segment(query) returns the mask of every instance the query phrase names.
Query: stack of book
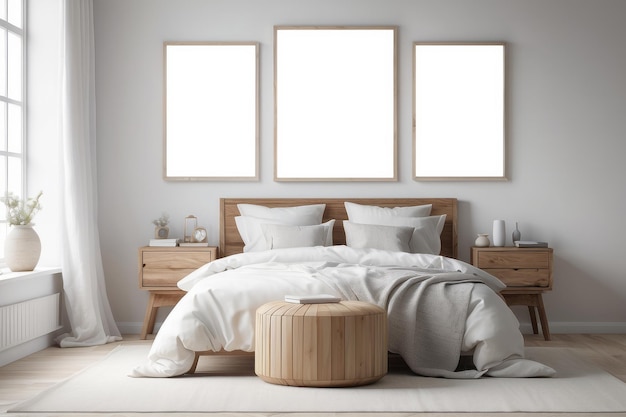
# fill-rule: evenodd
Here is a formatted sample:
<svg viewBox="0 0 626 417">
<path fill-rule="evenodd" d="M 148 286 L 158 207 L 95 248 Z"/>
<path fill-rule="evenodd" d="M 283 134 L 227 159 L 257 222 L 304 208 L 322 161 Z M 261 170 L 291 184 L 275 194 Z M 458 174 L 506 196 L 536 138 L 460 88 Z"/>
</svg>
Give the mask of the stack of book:
<svg viewBox="0 0 626 417">
<path fill-rule="evenodd" d="M 529 248 L 536 247 L 541 248 L 545 248 L 549 247 L 547 242 L 534 241 L 515 241 L 515 246 L 521 248 Z"/>
<path fill-rule="evenodd" d="M 181 242 L 180 241 L 179 246 L 184 247 L 207 247 L 209 246 L 208 242 Z"/>
</svg>

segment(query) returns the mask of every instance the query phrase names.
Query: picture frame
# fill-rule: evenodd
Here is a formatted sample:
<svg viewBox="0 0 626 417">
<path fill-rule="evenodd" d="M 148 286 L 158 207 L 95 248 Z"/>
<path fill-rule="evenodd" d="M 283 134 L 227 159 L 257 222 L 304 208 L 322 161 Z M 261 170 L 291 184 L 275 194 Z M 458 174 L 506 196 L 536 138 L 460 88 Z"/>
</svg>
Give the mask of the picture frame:
<svg viewBox="0 0 626 417">
<path fill-rule="evenodd" d="M 505 167 L 506 157 L 506 103 L 505 44 L 501 42 L 413 42 L 413 177 L 415 181 L 507 180 Z"/>
<path fill-rule="evenodd" d="M 275 161 L 274 172 L 276 181 L 397 181 L 397 55 L 397 26 L 366 26 L 362 27 L 340 26 L 274 26 L 275 142 Z"/>
<path fill-rule="evenodd" d="M 164 104 L 163 179 L 170 181 L 207 181 L 212 180 L 257 181 L 259 176 L 259 43 L 255 42 L 168 41 L 163 44 L 164 68 Z"/>
</svg>

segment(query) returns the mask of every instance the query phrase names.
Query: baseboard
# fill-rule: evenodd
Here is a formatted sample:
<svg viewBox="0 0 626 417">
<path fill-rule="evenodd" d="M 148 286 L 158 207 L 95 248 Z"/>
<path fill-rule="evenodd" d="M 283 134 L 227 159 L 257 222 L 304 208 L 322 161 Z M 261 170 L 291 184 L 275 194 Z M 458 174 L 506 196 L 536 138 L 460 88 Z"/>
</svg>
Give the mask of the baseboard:
<svg viewBox="0 0 626 417">
<path fill-rule="evenodd" d="M 626 323 L 622 322 L 549 322 L 550 334 L 626 334 Z M 520 330 L 525 334 L 532 334 L 532 327 L 530 323 L 521 323 Z M 541 333 L 541 328 L 539 328 L 539 332 Z"/>
<path fill-rule="evenodd" d="M 551 334 L 626 334 L 626 322 L 551 322 L 549 325 Z M 117 322 L 118 328 L 122 334 L 141 334 L 142 322 Z M 530 323 L 521 323 L 520 330 L 525 334 L 532 334 L 532 328 Z M 155 331 L 158 331 L 162 323 L 155 323 Z"/>
<path fill-rule="evenodd" d="M 140 334 L 143 326 L 143 322 L 116 322 L 118 329 L 122 335 L 127 334 Z M 155 334 L 161 328 L 162 322 L 156 322 L 154 328 Z"/>
</svg>

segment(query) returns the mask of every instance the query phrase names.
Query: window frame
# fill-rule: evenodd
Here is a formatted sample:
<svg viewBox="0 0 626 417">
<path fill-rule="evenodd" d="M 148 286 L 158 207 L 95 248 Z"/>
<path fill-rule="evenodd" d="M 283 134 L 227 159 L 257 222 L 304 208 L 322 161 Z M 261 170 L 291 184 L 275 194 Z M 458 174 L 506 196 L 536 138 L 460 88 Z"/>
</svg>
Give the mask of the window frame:
<svg viewBox="0 0 626 417">
<path fill-rule="evenodd" d="M 0 38 L 0 42 L 4 42 L 4 61 L 0 65 L 5 65 L 3 76 L 0 82 L 4 84 L 4 91 L 0 90 L 0 102 L 4 104 L 4 108 L 0 109 L 4 114 L 0 116 L 6 119 L 0 135 L 0 141 L 4 142 L 0 149 L 0 168 L 4 171 L 0 177 L 0 196 L 4 196 L 8 192 L 13 192 L 23 199 L 28 197 L 27 180 L 27 72 L 28 65 L 27 14 L 27 0 L 2 0 L 0 6 L 5 9 L 0 11 L 0 27 L 6 36 Z M 9 34 L 13 34 L 20 40 L 21 52 L 21 97 L 17 99 L 9 97 Z M 18 106 L 20 112 L 19 143 L 19 151 L 9 150 L 9 105 Z M 0 264 L 4 266 L 4 242 L 10 226 L 6 217 L 6 210 L 1 210 L 0 215 Z M 21 7 L 21 21 L 18 26 L 10 22 L 9 10 L 15 6 Z M 9 158 L 17 158 L 21 165 L 17 175 L 9 169 Z M 16 188 L 9 188 L 9 184 L 19 184 Z M 18 175 L 18 179 L 13 178 Z"/>
</svg>

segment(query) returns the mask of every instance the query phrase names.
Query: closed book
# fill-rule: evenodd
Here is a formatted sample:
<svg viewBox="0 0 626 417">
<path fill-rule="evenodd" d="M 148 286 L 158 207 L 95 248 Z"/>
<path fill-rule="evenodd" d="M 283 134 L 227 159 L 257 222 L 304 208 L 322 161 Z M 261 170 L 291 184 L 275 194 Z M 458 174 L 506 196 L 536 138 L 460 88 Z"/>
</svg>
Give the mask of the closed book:
<svg viewBox="0 0 626 417">
<path fill-rule="evenodd" d="M 327 294 L 317 294 L 313 295 L 285 295 L 285 302 L 304 304 L 334 303 L 340 302 L 342 298 Z"/>
<path fill-rule="evenodd" d="M 149 246 L 170 247 L 174 247 L 178 245 L 178 239 L 151 239 L 149 242 Z"/>
<path fill-rule="evenodd" d="M 208 242 L 183 242 L 179 243 L 180 248 L 181 247 L 208 247 Z"/>
<path fill-rule="evenodd" d="M 541 248 L 548 247 L 548 243 L 547 242 L 533 241 L 516 241 L 515 244 L 516 247 L 522 248 L 537 247 Z"/>
</svg>

